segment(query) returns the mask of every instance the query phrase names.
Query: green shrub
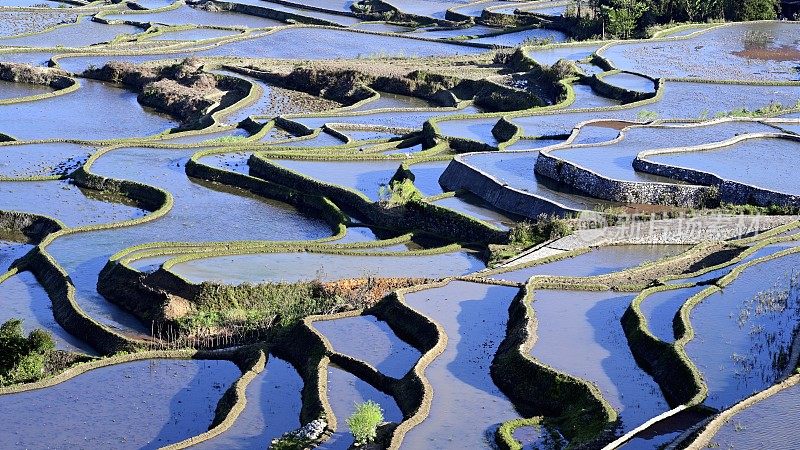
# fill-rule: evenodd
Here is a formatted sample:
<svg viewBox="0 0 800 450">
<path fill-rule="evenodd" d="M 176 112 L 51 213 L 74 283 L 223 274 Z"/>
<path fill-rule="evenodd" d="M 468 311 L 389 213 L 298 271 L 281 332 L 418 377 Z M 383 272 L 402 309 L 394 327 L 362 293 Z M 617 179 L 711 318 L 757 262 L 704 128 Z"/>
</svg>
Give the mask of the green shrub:
<svg viewBox="0 0 800 450">
<path fill-rule="evenodd" d="M 524 250 L 545 241 L 556 239 L 566 236 L 572 233 L 573 229 L 568 221 L 559 217 L 542 214 L 537 217 L 536 222 L 525 221 L 517 223 L 509 232 L 508 243 L 503 245 L 490 245 L 489 265 L 492 266 L 518 254 Z"/>
<path fill-rule="evenodd" d="M 394 180 L 388 185 L 381 185 L 378 192 L 379 196 L 379 202 L 385 206 L 400 206 L 408 203 L 422 200 L 422 195 L 416 187 L 411 179 Z"/>
<path fill-rule="evenodd" d="M 196 310 L 177 321 L 183 330 L 193 334 L 202 334 L 208 331 L 223 329 L 243 331 L 257 329 L 265 329 L 275 325 L 283 327 L 292 325 L 304 317 L 314 314 L 327 314 L 339 310 L 341 300 L 327 293 L 318 280 L 308 282 L 286 283 L 242 284 L 236 286 L 207 282 L 201 284 L 199 294 L 195 300 Z"/>
<path fill-rule="evenodd" d="M 509 244 L 516 245 L 529 246 L 547 240 L 555 239 L 572 234 L 572 229 L 566 220 L 553 216 L 543 214 L 538 216 L 535 222 L 524 221 L 517 224 L 511 229 L 509 236 Z"/>
<path fill-rule="evenodd" d="M 11 319 L 0 326 L 0 386 L 35 381 L 41 379 L 45 374 L 45 364 L 51 351 L 55 348 L 55 344 L 50 334 L 43 330 L 37 329 L 30 333 L 27 337 L 23 335 L 22 321 L 18 319 Z"/>
<path fill-rule="evenodd" d="M 384 420 L 383 411 L 378 403 L 369 400 L 361 404 L 357 404 L 354 413 L 347 419 L 347 424 L 358 444 L 365 444 L 374 441 L 377 435 L 377 428 Z"/>
<path fill-rule="evenodd" d="M 211 145 L 237 144 L 247 141 L 247 137 L 243 136 L 233 135 L 231 136 L 224 136 L 208 140 L 204 144 Z"/>
</svg>

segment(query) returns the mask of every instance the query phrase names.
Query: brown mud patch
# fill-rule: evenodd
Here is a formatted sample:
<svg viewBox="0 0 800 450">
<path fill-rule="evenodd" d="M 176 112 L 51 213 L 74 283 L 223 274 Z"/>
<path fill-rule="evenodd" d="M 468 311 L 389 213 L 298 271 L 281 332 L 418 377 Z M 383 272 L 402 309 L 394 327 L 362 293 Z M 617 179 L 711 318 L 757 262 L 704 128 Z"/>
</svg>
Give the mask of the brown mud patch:
<svg viewBox="0 0 800 450">
<path fill-rule="evenodd" d="M 783 45 L 784 46 L 770 48 L 762 47 L 756 47 L 746 48 L 740 51 L 732 52 L 733 55 L 748 59 L 767 61 L 785 62 L 790 61 L 800 61 L 800 48 L 787 45 Z"/>
</svg>

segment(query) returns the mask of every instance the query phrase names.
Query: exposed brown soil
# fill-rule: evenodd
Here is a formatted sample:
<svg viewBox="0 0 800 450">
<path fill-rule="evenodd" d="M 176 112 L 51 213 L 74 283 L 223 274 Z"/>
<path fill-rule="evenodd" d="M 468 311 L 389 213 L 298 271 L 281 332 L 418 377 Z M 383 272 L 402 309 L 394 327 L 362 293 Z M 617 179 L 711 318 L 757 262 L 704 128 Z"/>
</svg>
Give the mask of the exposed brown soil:
<svg viewBox="0 0 800 450">
<path fill-rule="evenodd" d="M 346 300 L 347 303 L 353 306 L 353 310 L 372 306 L 391 292 L 403 288 L 427 283 L 432 281 L 430 279 L 420 278 L 357 278 L 355 279 L 347 279 L 330 282 L 322 283 L 322 287 L 326 294 L 340 297 Z"/>
<path fill-rule="evenodd" d="M 599 127 L 620 130 L 632 125 L 630 122 L 622 121 L 609 120 L 607 121 L 603 121 L 593 122 L 590 126 Z"/>
<path fill-rule="evenodd" d="M 503 68 L 500 64 L 493 64 L 493 51 L 478 55 L 446 57 L 398 58 L 375 58 L 315 61 L 306 63 L 302 66 L 326 71 L 353 70 L 373 77 L 388 76 L 402 76 L 416 70 L 464 79 L 480 80 L 493 75 L 497 75 Z M 251 66 L 263 71 L 288 74 L 297 67 L 297 61 L 289 60 L 245 60 L 239 59 L 239 64 L 234 64 L 237 60 L 231 58 L 229 65 Z"/>
<path fill-rule="evenodd" d="M 783 46 L 771 48 L 761 47 L 756 47 L 746 48 L 745 50 L 734 52 L 732 54 L 743 58 L 767 61 L 775 61 L 779 62 L 794 61 L 800 61 L 800 48 L 787 45 L 783 45 Z"/>
</svg>

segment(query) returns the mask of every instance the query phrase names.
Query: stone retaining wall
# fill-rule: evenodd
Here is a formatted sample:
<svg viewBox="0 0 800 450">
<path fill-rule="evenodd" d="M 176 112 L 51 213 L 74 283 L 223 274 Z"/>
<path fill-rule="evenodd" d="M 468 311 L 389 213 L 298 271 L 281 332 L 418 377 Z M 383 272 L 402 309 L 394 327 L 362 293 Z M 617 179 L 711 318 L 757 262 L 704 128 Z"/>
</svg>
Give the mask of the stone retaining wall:
<svg viewBox="0 0 800 450">
<path fill-rule="evenodd" d="M 563 216 L 578 214 L 578 210 L 571 209 L 530 193 L 512 188 L 495 178 L 491 175 L 471 166 L 464 162 L 462 158 L 456 157 L 450 163 L 440 178 L 439 182 L 447 191 L 469 191 L 496 207 L 505 211 L 535 220 L 540 214 Z"/>
<path fill-rule="evenodd" d="M 738 137 L 712 145 L 649 151 L 639 153 L 633 163 L 633 167 L 639 171 L 705 186 L 712 186 L 717 189 L 720 201 L 735 204 L 749 204 L 759 206 L 767 206 L 774 205 L 783 206 L 800 207 L 800 195 L 777 192 L 740 182 L 725 179 L 709 171 L 704 171 L 670 165 L 654 161 L 648 157 L 661 154 L 710 150 L 732 145 L 752 139 L 783 139 L 800 142 L 800 137 L 781 134 L 759 133 Z M 782 169 L 775 167 L 776 171 Z"/>
<path fill-rule="evenodd" d="M 544 176 L 585 193 L 590 196 L 601 199 L 618 202 L 640 204 L 655 204 L 681 207 L 698 208 L 714 206 L 719 202 L 718 191 L 707 186 L 683 185 L 666 183 L 626 181 L 611 179 L 577 165 L 551 155 L 543 151 L 538 156 L 535 167 L 535 173 Z"/>
</svg>

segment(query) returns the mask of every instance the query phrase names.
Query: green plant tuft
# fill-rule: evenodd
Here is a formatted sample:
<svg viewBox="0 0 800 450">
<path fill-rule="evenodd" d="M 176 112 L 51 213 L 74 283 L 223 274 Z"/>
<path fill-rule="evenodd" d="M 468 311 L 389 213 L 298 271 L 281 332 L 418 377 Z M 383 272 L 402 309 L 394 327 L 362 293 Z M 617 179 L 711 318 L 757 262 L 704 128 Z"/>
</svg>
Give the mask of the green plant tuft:
<svg viewBox="0 0 800 450">
<path fill-rule="evenodd" d="M 50 334 L 44 330 L 38 329 L 30 333 L 27 337 L 23 334 L 22 321 L 18 319 L 11 319 L 0 326 L 0 386 L 37 381 L 46 375 L 45 365 L 51 351 L 55 348 L 55 344 Z"/>
<path fill-rule="evenodd" d="M 377 428 L 384 420 L 383 411 L 378 403 L 370 400 L 360 404 L 357 404 L 354 413 L 347 419 L 347 424 L 356 441 L 357 444 L 366 444 L 374 441 L 377 435 Z"/>
</svg>

